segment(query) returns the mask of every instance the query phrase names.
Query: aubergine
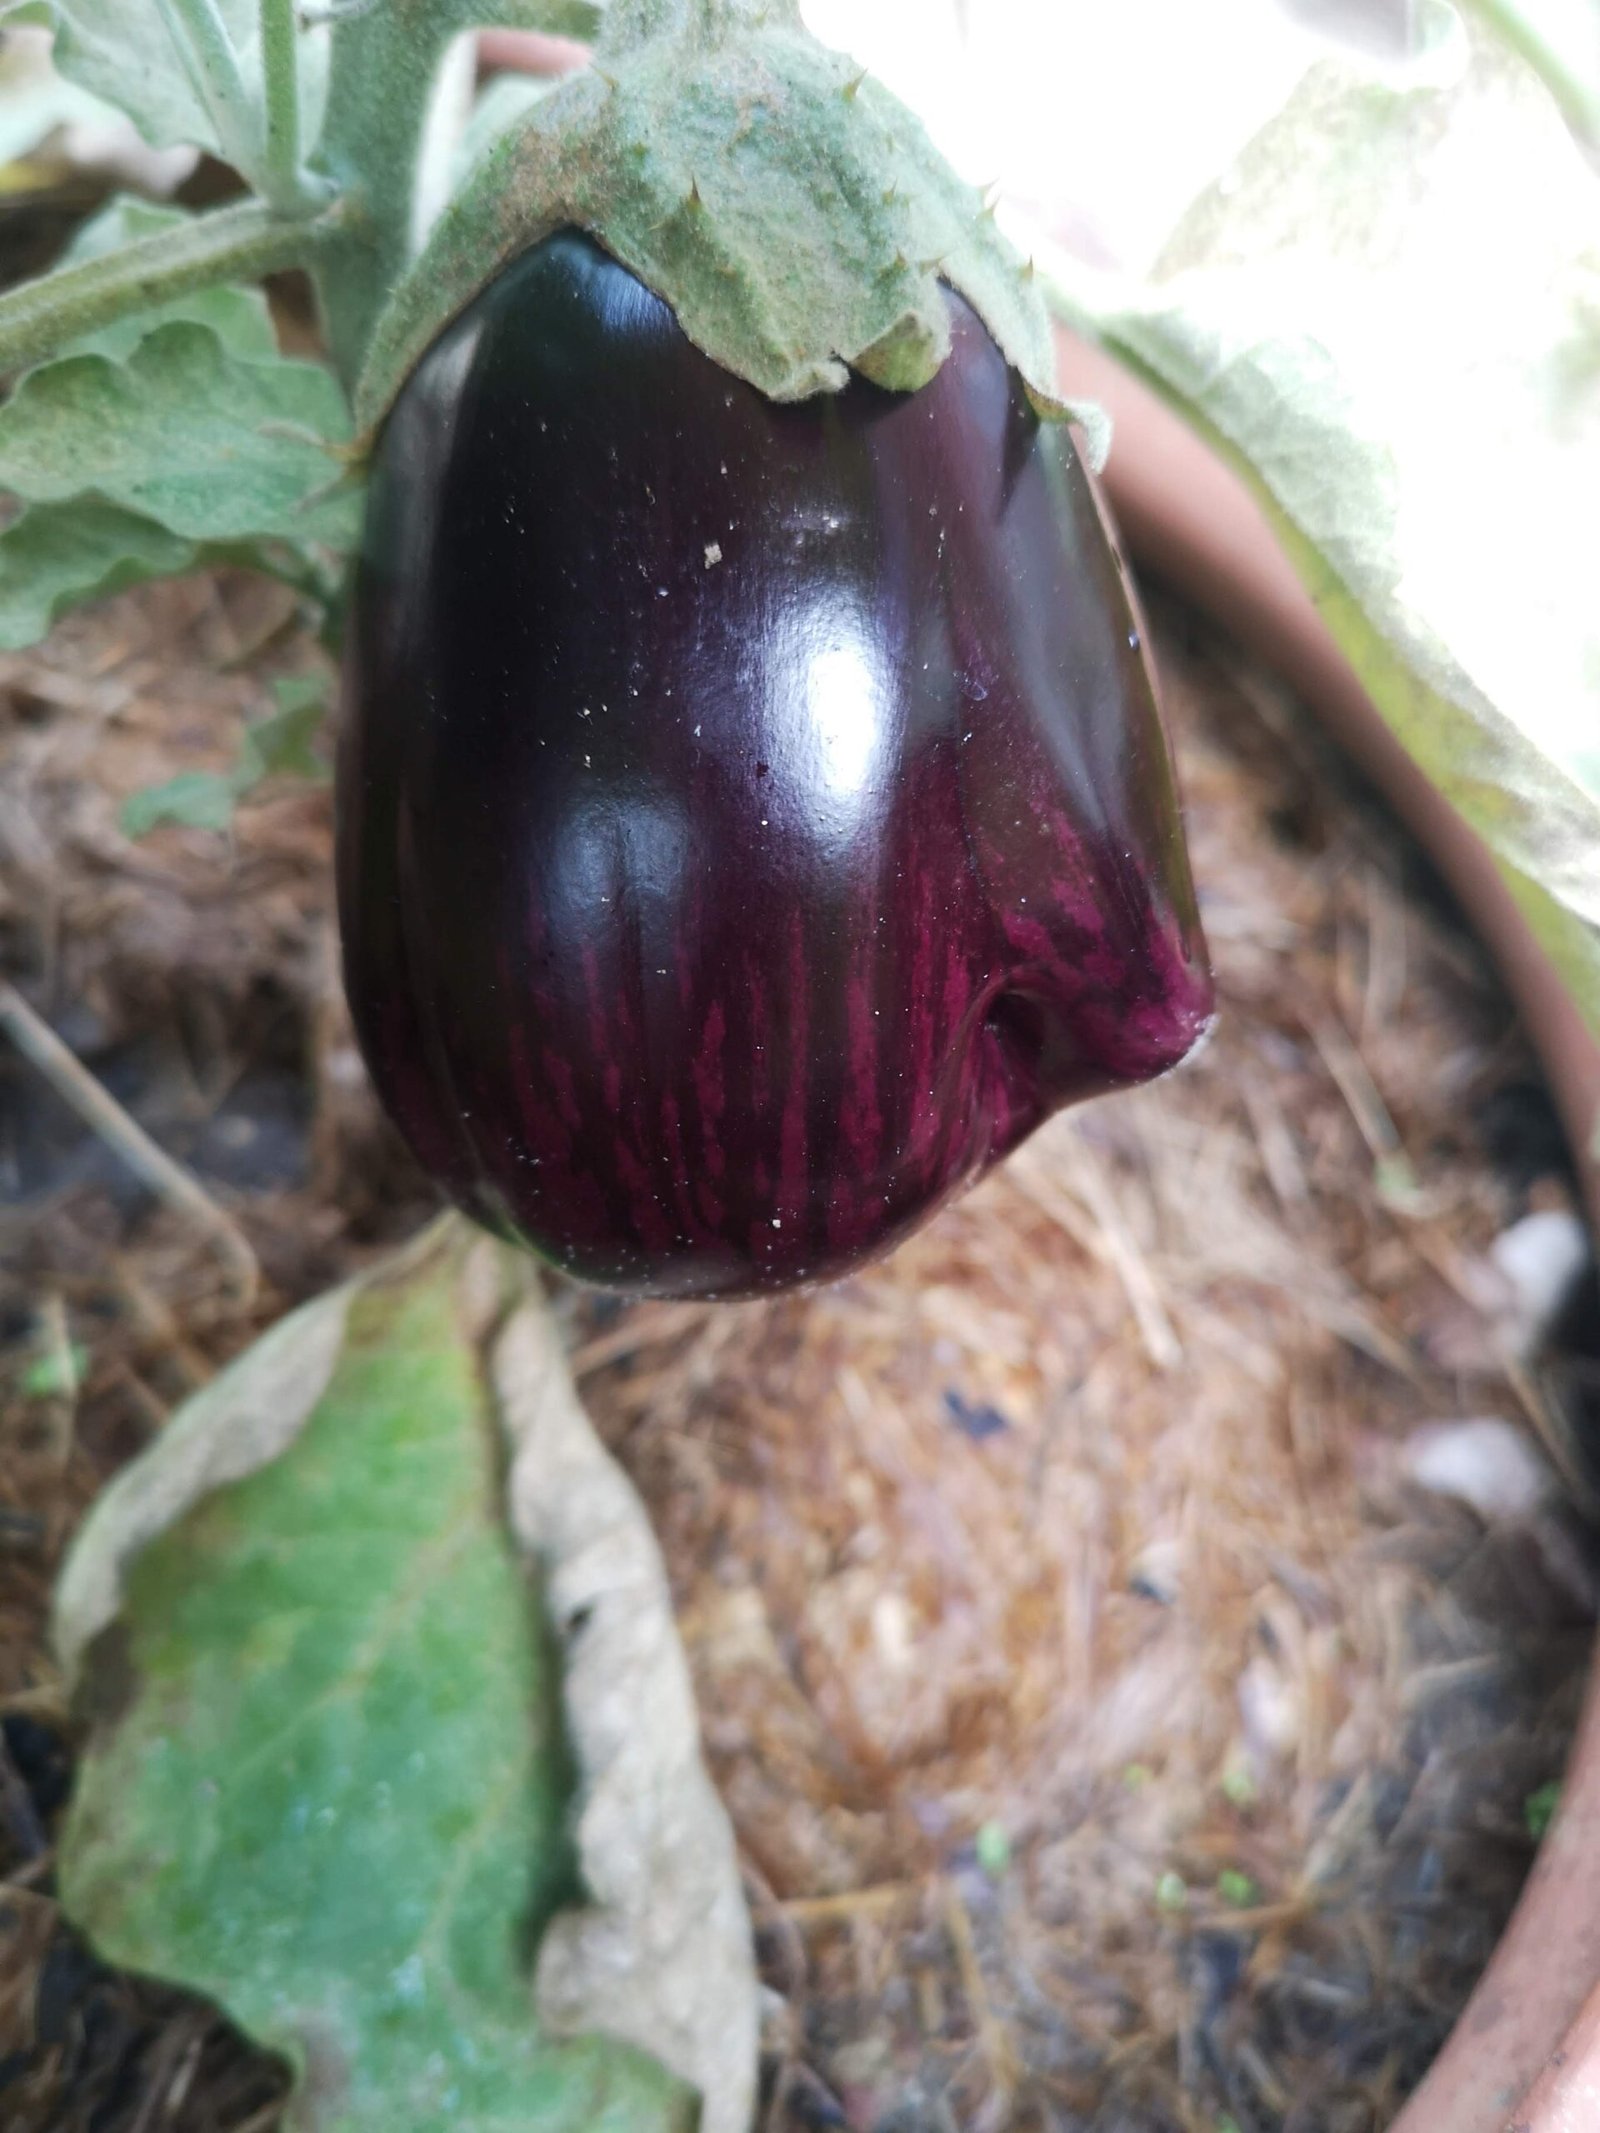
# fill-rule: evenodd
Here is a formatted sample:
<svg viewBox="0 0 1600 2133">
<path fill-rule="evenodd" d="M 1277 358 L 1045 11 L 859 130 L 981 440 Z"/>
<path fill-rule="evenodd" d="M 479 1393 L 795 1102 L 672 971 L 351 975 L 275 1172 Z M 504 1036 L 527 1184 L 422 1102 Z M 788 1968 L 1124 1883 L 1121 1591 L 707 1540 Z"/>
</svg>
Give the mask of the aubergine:
<svg viewBox="0 0 1600 2133">
<path fill-rule="evenodd" d="M 349 626 L 338 792 L 338 878 L 347 989 L 360 1042 L 383 1101 L 419 1160 L 460 1208 L 583 1280 L 634 1294 L 740 1296 L 834 1277 L 891 1246 L 1063 1105 L 1149 1080 L 1182 1060 L 1208 1026 L 1214 1004 L 1166 738 L 1124 570 L 1066 426 L 1042 423 L 976 313 L 950 293 L 951 355 L 921 390 L 894 394 L 863 379 L 798 404 L 775 404 L 691 345 L 668 306 L 583 234 L 562 231 L 516 259 L 430 349 L 406 382 L 378 440 Z"/>
</svg>

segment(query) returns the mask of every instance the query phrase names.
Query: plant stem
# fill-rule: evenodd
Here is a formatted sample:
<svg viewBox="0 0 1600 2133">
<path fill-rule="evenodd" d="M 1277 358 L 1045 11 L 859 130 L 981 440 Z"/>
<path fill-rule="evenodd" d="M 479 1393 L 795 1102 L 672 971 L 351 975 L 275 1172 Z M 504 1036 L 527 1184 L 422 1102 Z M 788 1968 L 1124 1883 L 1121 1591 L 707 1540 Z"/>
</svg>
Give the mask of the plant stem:
<svg viewBox="0 0 1600 2133">
<path fill-rule="evenodd" d="M 294 0 L 260 0 L 261 57 L 264 93 L 264 135 L 259 182 L 261 194 L 285 215 L 305 210 L 316 197 L 301 166 L 300 102 Z"/>
<path fill-rule="evenodd" d="M 246 81 L 226 23 L 215 0 L 155 0 L 164 26 L 212 122 L 221 156 L 253 183 L 259 166 L 261 127 L 258 103 Z"/>
<path fill-rule="evenodd" d="M 285 219 L 263 202 L 253 200 L 227 207 L 133 242 L 115 252 L 28 282 L 0 297 L 0 373 L 13 373 L 56 352 L 64 345 L 119 318 L 152 307 L 197 288 L 303 263 L 344 224 L 337 206 L 314 219 Z"/>
</svg>

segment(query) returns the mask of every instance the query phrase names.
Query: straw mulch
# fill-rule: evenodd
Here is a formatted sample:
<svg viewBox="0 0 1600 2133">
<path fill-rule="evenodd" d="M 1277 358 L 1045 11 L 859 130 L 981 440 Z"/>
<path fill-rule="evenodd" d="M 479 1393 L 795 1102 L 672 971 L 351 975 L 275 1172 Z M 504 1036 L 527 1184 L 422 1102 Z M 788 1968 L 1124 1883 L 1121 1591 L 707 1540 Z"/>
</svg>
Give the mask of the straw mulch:
<svg viewBox="0 0 1600 2133">
<path fill-rule="evenodd" d="M 1510 1911 L 1573 1723 L 1598 1592 L 1576 1439 L 1594 1364 L 1531 1347 L 1534 1307 L 1497 1239 L 1521 1217 L 1571 1208 L 1557 1138 L 1510 1014 L 1411 852 L 1310 738 L 1298 713 L 1176 609 L 1155 616 L 1224 1010 L 1215 1043 L 1167 1084 L 1063 1118 L 884 1266 L 820 1293 L 756 1307 L 623 1307 L 566 1297 L 585 1396 L 649 1503 L 668 1557 L 715 1774 L 737 1825 L 768 1988 L 768 2125 L 1137 2133 L 1375 2133 L 1428 2063 Z M 276 594 L 225 577 L 122 599 L 0 667 L 0 952 L 17 983 L 127 1110 L 195 1168 L 236 1237 L 148 1196 L 31 1067 L 0 1047 L 0 1841 L 0 2125 L 12 2133 L 267 2133 L 281 2077 L 201 2006 L 106 1973 L 58 1926 L 50 1896 L 50 1830 L 67 1782 L 69 1733 L 42 1633 L 50 1575 L 83 1505 L 186 1393 L 273 1316 L 416 1225 L 428 1197 L 371 1109 L 336 999 L 325 790 L 274 791 L 243 806 L 232 838 L 168 829 L 135 846 L 116 827 L 122 797 L 185 769 L 225 766 L 271 675 L 316 665 Z"/>
</svg>

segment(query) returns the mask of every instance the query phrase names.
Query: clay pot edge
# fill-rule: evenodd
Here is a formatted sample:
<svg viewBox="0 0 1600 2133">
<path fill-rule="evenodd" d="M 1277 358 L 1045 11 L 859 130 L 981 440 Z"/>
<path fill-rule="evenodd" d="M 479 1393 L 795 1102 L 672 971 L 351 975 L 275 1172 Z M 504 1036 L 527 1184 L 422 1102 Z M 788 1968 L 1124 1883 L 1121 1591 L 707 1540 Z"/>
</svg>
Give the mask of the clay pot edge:
<svg viewBox="0 0 1600 2133">
<path fill-rule="evenodd" d="M 1097 400 L 1113 418 L 1114 444 L 1102 479 L 1127 549 L 1143 570 L 1181 590 L 1297 692 L 1383 794 L 1438 867 L 1490 954 L 1543 1064 L 1582 1179 L 1592 1226 L 1600 1234 L 1600 1049 L 1501 879 L 1487 848 L 1402 750 L 1341 652 L 1245 484 L 1152 390 L 1102 350 L 1061 326 L 1056 346 L 1063 393 Z M 1556 1817 L 1500 1945 L 1436 2061 L 1390 2133 L 1505 2133 L 1562 2133 L 1600 2120 L 1600 1653 L 1599 1646 Z"/>
</svg>

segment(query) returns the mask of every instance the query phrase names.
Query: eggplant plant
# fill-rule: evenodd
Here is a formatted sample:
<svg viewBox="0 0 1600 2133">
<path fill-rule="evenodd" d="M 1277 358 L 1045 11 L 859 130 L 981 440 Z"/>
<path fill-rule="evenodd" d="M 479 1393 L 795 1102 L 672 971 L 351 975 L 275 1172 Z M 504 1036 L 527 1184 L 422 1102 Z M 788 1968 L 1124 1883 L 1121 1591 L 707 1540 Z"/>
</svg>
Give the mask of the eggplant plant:
<svg viewBox="0 0 1600 2133">
<path fill-rule="evenodd" d="M 214 561 L 271 572 L 344 650 L 336 854 L 347 990 L 379 1092 L 428 1170 L 478 1220 L 580 1277 L 640 1292 L 728 1296 L 826 1278 L 887 1247 L 1061 1105 L 1162 1073 L 1205 1031 L 1212 1000 L 1166 743 L 1135 606 L 1086 466 L 1097 419 L 1055 397 L 1051 329 L 1034 276 L 901 105 L 806 32 L 786 0 L 335 0 L 51 0 L 58 66 L 161 143 L 197 143 L 238 172 L 246 197 L 198 216 L 122 200 L 84 229 L 53 274 L 0 296 L 0 482 L 18 506 L 0 534 L 0 643 L 27 644 L 76 601 Z M 214 1994 L 303 2076 L 291 2110 L 322 2131 L 483 2124 L 744 2133 L 753 2101 L 759 1999 L 730 1829 L 697 1759 L 688 1684 L 648 1526 L 577 1409 L 528 1255 L 450 1227 L 281 1324 L 181 1414 L 96 1506 L 61 1580 L 55 1630 L 88 1736 L 59 1860 L 65 1909 L 108 1958 Z M 463 124 L 476 29 L 495 22 L 593 37 L 593 67 Z M 258 282 L 291 266 L 311 279 L 326 356 L 285 357 Z M 306 736 L 291 704 L 201 796 L 206 822 Z M 196 803 L 165 788 L 150 821 Z"/>
<path fill-rule="evenodd" d="M 381 1094 L 424 1166 L 469 1213 L 583 1278 L 645 1293 L 729 1295 L 828 1277 L 887 1247 L 1061 1105 L 1149 1078 L 1180 1061 L 1207 1027 L 1212 1002 L 1165 739 L 1133 602 L 1052 374 L 1049 322 L 1029 271 L 902 107 L 805 32 L 789 0 L 635 0 L 531 10 L 544 26 L 597 31 L 596 64 L 530 104 L 438 199 L 452 41 L 479 17 L 473 5 L 347 9 L 315 29 L 268 0 L 250 37 L 215 0 L 163 0 L 150 29 L 182 54 L 188 128 L 235 164 L 256 196 L 203 217 L 165 219 L 0 302 L 0 360 L 23 372 L 0 428 L 0 475 L 31 501 L 0 547 L 35 625 L 71 598 L 212 553 L 250 559 L 334 606 L 367 490 L 349 613 L 338 808 L 341 927 L 355 1024 Z M 332 369 L 239 345 L 213 311 L 238 276 L 299 263 L 316 287 Z M 132 46 L 137 10 L 90 21 L 62 7 L 61 63 L 109 94 L 108 45 Z M 113 432 L 118 478 L 75 494 L 94 428 Z M 136 113 L 158 139 L 182 122 L 153 103 Z M 249 462 L 241 494 L 223 457 Z"/>
<path fill-rule="evenodd" d="M 808 36 L 786 0 L 14 0 L 0 18 L 52 21 L 58 67 L 160 144 L 198 145 L 238 173 L 244 197 L 201 215 L 121 200 L 83 229 L 54 273 L 0 296 L 1 647 L 33 642 L 74 602 L 216 561 L 272 573 L 345 650 L 337 861 L 350 1005 L 381 1095 L 443 1190 L 490 1228 L 584 1278 L 638 1292 L 734 1295 L 829 1277 L 888 1246 L 1062 1104 L 1149 1079 L 1192 1049 L 1213 1009 L 1168 753 L 1137 613 L 1086 462 L 1104 445 L 1092 413 L 1058 399 L 1042 284 L 886 90 Z M 111 1960 L 210 1992 L 301 2074 L 292 2122 L 325 2133 L 464 2125 L 745 2131 L 753 2102 L 758 1999 L 731 1835 L 694 1752 L 691 1694 L 645 1522 L 583 1424 L 528 1254 L 449 1226 L 283 1322 L 185 1408 L 93 1511 L 61 1581 L 56 1637 L 89 1731 L 58 1862 L 65 1909 Z M 1157 288 L 1056 294 L 1232 449 L 1393 730 L 1491 844 L 1583 1013 L 1600 1019 L 1600 853 L 1582 542 L 1482 536 L 1483 424 L 1508 423 L 1533 502 L 1594 492 L 1592 217 L 1555 144 L 1530 162 L 1528 86 L 1496 65 L 1393 95 L 1361 79 L 1328 123 L 1327 83 L 1184 233 Z M 1415 168 L 1465 122 L 1494 188 L 1527 182 L 1529 214 L 1484 209 L 1410 259 L 1384 221 L 1445 203 Z M 556 88 L 469 104 L 475 30 L 496 24 L 592 39 L 595 63 Z M 259 282 L 286 267 L 310 277 L 326 355 L 284 356 Z M 305 732 L 290 704 L 203 796 L 208 819 Z M 1545 321 L 1540 369 L 1482 258 L 1506 241 Z M 1366 226 L 1396 284 L 1367 321 L 1350 300 Z M 1352 210 L 1349 143 L 1382 120 L 1371 213 Z M 1329 272 L 1294 274 L 1306 227 L 1327 235 Z M 1551 753 L 1524 698 L 1583 732 Z M 1528 628 L 1530 571 L 1564 628 Z M 1426 452 L 1401 465 L 1394 439 L 1422 417 Z"/>
</svg>

